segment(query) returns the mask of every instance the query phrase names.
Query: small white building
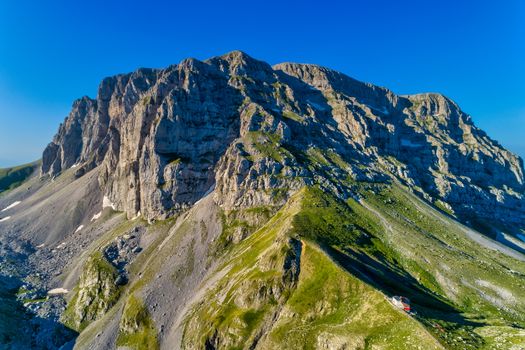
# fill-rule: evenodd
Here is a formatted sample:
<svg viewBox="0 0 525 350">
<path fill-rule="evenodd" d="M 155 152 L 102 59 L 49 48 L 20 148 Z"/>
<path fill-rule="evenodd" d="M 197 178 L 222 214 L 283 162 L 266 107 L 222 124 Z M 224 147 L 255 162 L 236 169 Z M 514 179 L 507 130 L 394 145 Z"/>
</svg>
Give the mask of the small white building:
<svg viewBox="0 0 525 350">
<path fill-rule="evenodd" d="M 410 302 L 411 301 L 407 298 L 402 296 L 395 296 L 391 298 L 391 300 L 392 304 L 400 309 L 405 310 L 403 311 L 409 312 L 411 311 Z"/>
</svg>

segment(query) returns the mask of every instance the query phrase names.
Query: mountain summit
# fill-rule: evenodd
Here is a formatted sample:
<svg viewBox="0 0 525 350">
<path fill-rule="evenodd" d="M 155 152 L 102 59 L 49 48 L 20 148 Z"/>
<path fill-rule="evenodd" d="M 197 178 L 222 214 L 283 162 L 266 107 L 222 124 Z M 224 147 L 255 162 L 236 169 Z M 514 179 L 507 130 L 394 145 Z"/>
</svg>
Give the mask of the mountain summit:
<svg viewBox="0 0 525 350">
<path fill-rule="evenodd" d="M 38 348 L 58 348 L 63 345 L 92 349 L 125 348 L 148 349 L 363 349 L 489 349 L 518 347 L 525 342 L 525 300 L 522 292 L 525 275 L 525 189 L 523 161 L 486 135 L 456 103 L 441 94 L 397 95 L 388 89 L 359 81 L 331 69 L 309 64 L 284 63 L 273 66 L 237 51 L 203 61 L 188 59 L 164 69 L 142 69 L 102 80 L 96 99 L 84 97 L 74 102 L 71 111 L 44 152 L 39 173 L 1 195 L 0 236 L 4 259 L 1 272 L 9 271 L 11 282 L 24 297 L 27 320 L 33 326 L 25 338 L 16 339 L 5 326 L 4 342 L 15 347 L 33 344 Z M 36 301 L 44 290 L 45 301 Z"/>
<path fill-rule="evenodd" d="M 463 219 L 501 224 L 521 223 L 525 217 L 522 195 L 525 189 L 522 161 L 489 138 L 453 101 L 439 94 L 397 95 L 387 89 L 360 82 L 335 71 L 314 65 L 287 63 L 271 66 L 238 51 L 202 62 L 191 58 L 164 70 L 140 69 L 132 73 L 104 79 L 95 100 L 85 97 L 77 101 L 53 141 L 44 151 L 42 173 L 54 176 L 75 164 L 82 164 L 81 173 L 100 166 L 101 172 L 99 179 L 104 193 L 117 209 L 125 211 L 130 218 L 140 213 L 148 219 L 165 218 L 194 204 L 214 185 L 217 199 L 228 208 L 275 204 L 282 204 L 299 187 L 316 183 L 330 189 L 343 199 L 353 193 L 349 180 L 386 181 L 385 176 L 405 184 L 429 201 L 441 200 Z M 282 202 L 275 203 L 275 198 L 263 193 L 276 190 L 283 192 Z M 310 169 L 312 155 L 320 157 L 319 169 Z"/>
</svg>

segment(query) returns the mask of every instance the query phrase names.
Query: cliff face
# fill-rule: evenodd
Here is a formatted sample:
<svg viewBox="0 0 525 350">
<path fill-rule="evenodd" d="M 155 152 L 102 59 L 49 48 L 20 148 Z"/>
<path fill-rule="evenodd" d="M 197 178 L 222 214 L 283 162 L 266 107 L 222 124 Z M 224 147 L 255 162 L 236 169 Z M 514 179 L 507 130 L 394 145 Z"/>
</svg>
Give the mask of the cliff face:
<svg viewBox="0 0 525 350">
<path fill-rule="evenodd" d="M 103 79 L 96 100 L 85 97 L 75 102 L 72 110 L 43 154 L 42 174 L 53 176 L 78 163 L 77 176 L 97 166 L 101 167 L 100 184 L 106 197 L 105 203 L 134 217 L 139 213 L 149 219 L 164 218 L 193 204 L 215 186 L 215 201 L 225 209 L 282 203 L 303 184 L 319 184 L 341 197 L 353 196 L 352 182 L 356 180 L 385 181 L 397 178 L 432 203 L 437 201 L 463 219 L 522 226 L 525 219 L 523 165 L 521 159 L 506 150 L 475 126 L 470 118 L 454 102 L 439 94 L 400 96 L 386 89 L 357 81 L 340 73 L 314 65 L 286 63 L 272 67 L 241 52 L 234 52 L 202 62 L 191 58 L 162 70 L 140 69 L 133 73 Z"/>
</svg>

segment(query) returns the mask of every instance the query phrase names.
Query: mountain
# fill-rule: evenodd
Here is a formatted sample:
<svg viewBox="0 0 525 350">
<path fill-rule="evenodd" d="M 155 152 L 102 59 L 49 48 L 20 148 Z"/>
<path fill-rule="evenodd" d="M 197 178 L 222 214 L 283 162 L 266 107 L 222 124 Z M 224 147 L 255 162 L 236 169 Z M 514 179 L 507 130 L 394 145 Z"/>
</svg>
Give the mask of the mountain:
<svg viewBox="0 0 525 350">
<path fill-rule="evenodd" d="M 10 168 L 0 168 L 0 193 L 17 187 L 26 180 L 40 167 L 40 162 L 34 162 Z"/>
<path fill-rule="evenodd" d="M 238 51 L 204 61 L 188 59 L 165 69 L 143 69 L 102 80 L 96 99 L 85 97 L 75 101 L 71 111 L 43 153 L 40 171 L 0 196 L 0 268 L 5 287 L 1 294 L 5 311 L 23 307 L 26 311 L 6 311 L 0 330 L 0 342 L 8 348 L 33 348 L 238 349 L 521 349 L 525 341 L 525 213 L 523 161 L 483 133 L 452 99 L 433 93 L 403 96 L 316 65 L 285 63 L 272 66 Z M 393 296 L 410 298 L 410 313 L 398 308 Z M 22 322 L 29 325 L 20 337 L 12 327 Z"/>
</svg>

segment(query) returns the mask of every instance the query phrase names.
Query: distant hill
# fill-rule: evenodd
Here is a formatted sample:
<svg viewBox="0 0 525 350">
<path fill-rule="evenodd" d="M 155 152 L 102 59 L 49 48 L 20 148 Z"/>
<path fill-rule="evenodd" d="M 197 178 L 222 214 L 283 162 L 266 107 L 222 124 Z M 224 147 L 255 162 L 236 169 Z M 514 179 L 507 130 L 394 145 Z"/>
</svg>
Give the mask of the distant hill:
<svg viewBox="0 0 525 350">
<path fill-rule="evenodd" d="M 40 169 L 41 161 L 36 161 L 31 163 L 9 168 L 0 168 L 0 192 L 15 188 L 25 181 L 29 177 L 36 171 Z"/>
</svg>

